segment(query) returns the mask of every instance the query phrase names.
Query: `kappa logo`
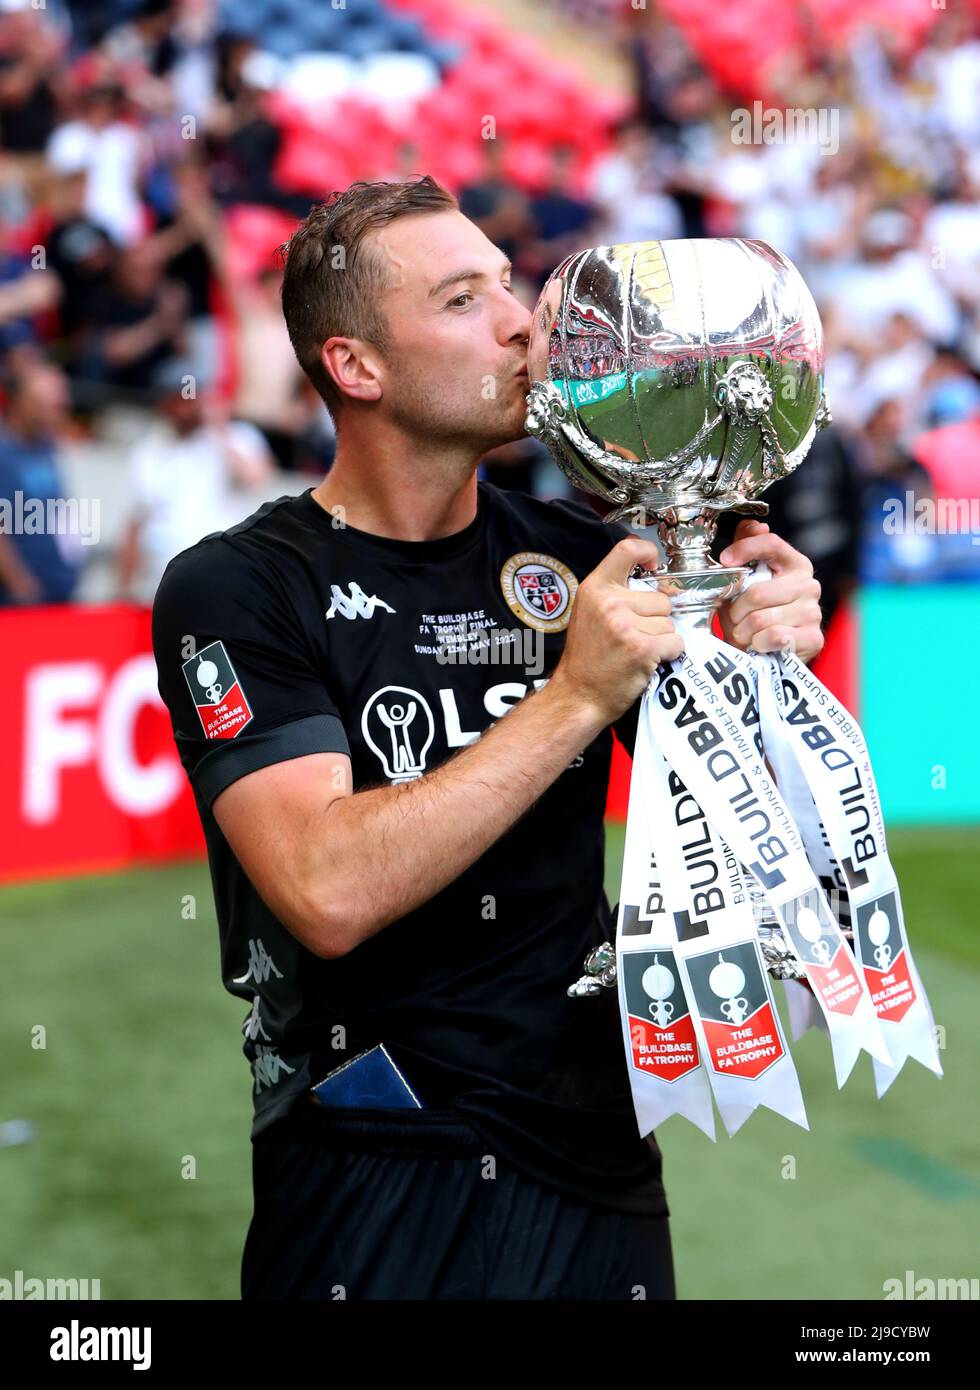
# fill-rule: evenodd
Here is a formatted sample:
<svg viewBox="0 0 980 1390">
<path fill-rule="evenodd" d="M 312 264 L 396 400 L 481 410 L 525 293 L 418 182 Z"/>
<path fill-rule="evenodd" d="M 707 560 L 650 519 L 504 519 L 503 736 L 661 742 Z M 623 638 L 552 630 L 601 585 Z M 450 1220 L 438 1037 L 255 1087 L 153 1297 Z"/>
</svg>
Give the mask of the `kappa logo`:
<svg viewBox="0 0 980 1390">
<path fill-rule="evenodd" d="M 554 557 L 536 552 L 519 552 L 508 559 L 502 568 L 500 578 L 502 593 L 511 611 L 527 625 L 539 631 L 552 633 L 564 630 L 570 621 L 572 604 L 578 585 L 577 578 L 568 567 Z"/>
<path fill-rule="evenodd" d="M 260 1093 L 263 1087 L 270 1087 L 278 1083 L 283 1074 L 294 1074 L 296 1069 L 288 1065 L 281 1057 L 275 1048 L 257 1044 L 255 1048 L 256 1056 L 252 1066 L 256 1094 Z"/>
<path fill-rule="evenodd" d="M 209 739 L 228 739 L 236 737 L 252 720 L 253 714 L 222 641 L 217 641 L 210 644 L 184 663 L 182 669 L 205 735 Z"/>
<path fill-rule="evenodd" d="M 254 1041 L 260 1036 L 267 1042 L 271 1041 L 270 1035 L 266 1031 L 263 1025 L 260 1012 L 260 997 L 256 995 L 253 1001 L 252 1011 L 243 1024 L 242 1031 L 249 1040 Z"/>
<path fill-rule="evenodd" d="M 389 780 L 396 783 L 415 779 L 424 773 L 426 756 L 434 737 L 435 724 L 431 708 L 420 693 L 408 687 L 387 686 L 373 693 L 364 707 L 361 722 L 362 733 L 367 744 L 379 759 Z"/>
<path fill-rule="evenodd" d="M 397 611 L 377 595 L 367 596 L 357 582 L 351 581 L 348 585 L 350 592 L 349 596 L 344 594 L 341 587 L 335 584 L 330 585 L 332 600 L 329 608 L 324 615 L 328 621 L 339 614 L 350 621 L 360 617 L 370 620 L 379 607 L 392 614 Z"/>
<path fill-rule="evenodd" d="M 278 980 L 283 978 L 282 972 L 277 968 L 273 960 L 267 951 L 261 939 L 254 939 L 250 938 L 248 942 L 249 960 L 248 968 L 242 977 L 233 977 L 233 983 L 244 983 L 251 979 L 257 984 L 266 983 L 273 974 Z"/>
</svg>

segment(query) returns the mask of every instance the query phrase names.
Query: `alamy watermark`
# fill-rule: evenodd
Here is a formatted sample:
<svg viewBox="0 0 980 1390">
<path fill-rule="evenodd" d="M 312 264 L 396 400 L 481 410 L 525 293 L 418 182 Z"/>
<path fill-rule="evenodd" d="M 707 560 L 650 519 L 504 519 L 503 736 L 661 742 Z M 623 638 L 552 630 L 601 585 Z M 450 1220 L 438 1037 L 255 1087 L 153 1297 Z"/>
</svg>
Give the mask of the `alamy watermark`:
<svg viewBox="0 0 980 1390">
<path fill-rule="evenodd" d="M 923 536 L 946 535 L 971 535 L 973 545 L 980 545 L 980 497 L 958 498 L 917 497 L 913 491 L 907 490 L 904 497 L 887 498 L 883 504 L 883 529 L 885 534 L 892 535 L 898 534 Z"/>
<path fill-rule="evenodd" d="M 152 1362 L 151 1347 L 152 1331 L 150 1327 L 91 1326 L 83 1325 L 74 1318 L 68 1326 L 53 1327 L 50 1334 L 50 1359 L 54 1361 L 121 1361 L 132 1362 L 134 1372 L 150 1369 Z"/>
<path fill-rule="evenodd" d="M 0 535 L 78 535 L 84 545 L 97 544 L 100 538 L 100 498 L 42 498 L 27 496 L 18 488 L 11 498 L 0 498 Z"/>
<path fill-rule="evenodd" d="M 904 1279 L 892 1278 L 883 1281 L 882 1289 L 885 1300 L 903 1299 L 924 1301 L 939 1300 L 980 1300 L 980 1278 L 944 1278 L 934 1279 L 927 1277 L 917 1278 L 913 1270 L 905 1270 Z"/>
<path fill-rule="evenodd" d="M 731 139 L 733 144 L 745 145 L 778 144 L 816 144 L 823 155 L 835 155 L 839 150 L 840 111 L 835 107 L 807 108 L 766 108 L 761 100 L 755 100 L 750 108 L 735 108 L 731 114 Z"/>
<path fill-rule="evenodd" d="M 486 627 L 477 622 L 468 622 L 455 629 L 450 637 L 443 637 L 435 647 L 436 660 L 443 665 L 497 665 L 520 666 L 528 676 L 539 676 L 544 670 L 544 633 L 528 627 L 508 628 Z"/>
<path fill-rule="evenodd" d="M 13 1272 L 13 1279 L 0 1278 L 0 1300 L 71 1300 L 101 1300 L 101 1279 L 45 1278 L 25 1276 L 24 1271 L 18 1269 Z"/>
</svg>

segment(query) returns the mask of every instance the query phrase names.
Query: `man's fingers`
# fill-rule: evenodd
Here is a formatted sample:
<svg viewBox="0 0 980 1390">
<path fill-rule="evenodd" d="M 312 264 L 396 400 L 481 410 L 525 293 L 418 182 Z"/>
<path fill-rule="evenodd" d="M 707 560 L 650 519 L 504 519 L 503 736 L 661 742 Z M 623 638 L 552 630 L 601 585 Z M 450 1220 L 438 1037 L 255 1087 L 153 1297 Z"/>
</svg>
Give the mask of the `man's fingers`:
<svg viewBox="0 0 980 1390">
<path fill-rule="evenodd" d="M 659 616 L 651 617 L 638 617 L 634 619 L 634 629 L 650 636 L 662 636 L 675 631 L 671 618 Z"/>
<path fill-rule="evenodd" d="M 660 563 L 660 553 L 654 542 L 638 537 L 626 537 L 614 546 L 595 569 L 593 573 L 607 581 L 625 586 L 632 570 L 639 564 L 652 570 Z"/>
<path fill-rule="evenodd" d="M 622 596 L 621 601 L 634 613 L 644 616 L 667 616 L 671 611 L 671 599 L 661 591 L 644 588 L 627 590 L 626 595 Z"/>
<path fill-rule="evenodd" d="M 772 532 L 767 532 L 750 535 L 734 541 L 719 557 L 724 566 L 741 566 L 764 559 L 777 574 L 793 571 L 803 571 L 812 574 L 813 568 L 809 559 Z"/>
<path fill-rule="evenodd" d="M 751 611 L 740 621 L 732 626 L 732 636 L 735 642 L 743 646 L 754 646 L 759 649 L 756 639 L 759 634 L 777 627 L 785 630 L 815 626 L 819 629 L 821 616 L 819 605 L 814 598 L 805 597 L 785 605 Z"/>
<path fill-rule="evenodd" d="M 738 522 L 732 540 L 737 541 L 749 536 L 766 534 L 771 530 L 766 522 L 753 518 L 742 518 Z"/>
<path fill-rule="evenodd" d="M 685 641 L 683 635 L 675 630 L 669 620 L 654 618 L 652 619 L 638 619 L 636 630 L 649 638 L 657 638 L 657 659 L 663 661 L 673 661 L 685 650 Z"/>
<path fill-rule="evenodd" d="M 809 662 L 823 649 L 825 638 L 819 624 L 789 628 L 783 625 L 777 625 L 764 629 L 753 636 L 750 644 L 754 650 L 761 653 L 780 652 L 788 648 L 802 661 Z"/>
<path fill-rule="evenodd" d="M 682 633 L 674 633 L 661 639 L 658 657 L 659 661 L 673 661 L 680 657 L 686 648 Z"/>
<path fill-rule="evenodd" d="M 784 575 L 777 579 L 762 581 L 752 585 L 729 605 L 729 621 L 734 626 L 739 625 L 751 612 L 791 603 L 800 598 L 807 598 L 818 602 L 822 588 L 816 578 L 802 579 L 796 575 Z"/>
<path fill-rule="evenodd" d="M 686 647 L 683 635 L 675 630 L 671 619 L 663 617 L 635 618 L 635 630 L 642 633 L 647 637 L 657 639 L 657 648 L 656 655 L 658 661 L 673 661 L 681 655 Z"/>
</svg>

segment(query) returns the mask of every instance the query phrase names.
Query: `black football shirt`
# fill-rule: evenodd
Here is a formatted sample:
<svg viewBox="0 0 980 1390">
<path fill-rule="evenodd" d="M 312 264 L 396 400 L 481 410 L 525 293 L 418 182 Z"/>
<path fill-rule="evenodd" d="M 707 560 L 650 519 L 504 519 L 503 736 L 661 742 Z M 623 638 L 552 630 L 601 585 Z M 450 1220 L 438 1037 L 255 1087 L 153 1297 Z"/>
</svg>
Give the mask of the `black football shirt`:
<svg viewBox="0 0 980 1390">
<path fill-rule="evenodd" d="M 495 1152 L 529 1176 L 581 1200 L 626 1211 L 668 1214 L 656 1141 L 637 1134 L 615 989 L 587 999 L 566 996 L 590 949 L 614 933 L 604 889 L 604 814 L 613 731 L 604 729 L 491 848 L 435 897 L 338 958 L 322 959 L 301 945 L 263 903 L 223 837 L 210 808 L 234 780 L 270 764 L 318 752 L 349 752 L 355 791 L 422 777 L 475 739 L 549 676 L 561 655 L 578 584 L 626 531 L 605 525 L 586 505 L 502 491 L 481 480 L 476 518 L 457 534 L 420 543 L 380 537 L 344 526 L 307 492 L 266 504 L 243 523 L 202 540 L 170 561 L 154 600 L 153 641 L 160 686 L 205 831 L 219 926 L 223 985 L 250 1006 L 242 1027 L 254 1098 L 253 1138 L 306 1099 L 306 1092 L 342 1061 L 383 1042 L 426 1108 L 467 1121 Z M 631 750 L 639 702 L 614 726 Z"/>
</svg>

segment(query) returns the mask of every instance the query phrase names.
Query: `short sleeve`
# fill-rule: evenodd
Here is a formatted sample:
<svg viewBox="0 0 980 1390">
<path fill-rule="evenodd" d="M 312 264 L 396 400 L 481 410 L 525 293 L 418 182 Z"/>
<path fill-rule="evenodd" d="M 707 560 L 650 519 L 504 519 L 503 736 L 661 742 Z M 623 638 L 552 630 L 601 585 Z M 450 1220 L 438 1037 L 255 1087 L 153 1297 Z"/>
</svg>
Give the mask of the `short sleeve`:
<svg viewBox="0 0 980 1390">
<path fill-rule="evenodd" d="M 314 753 L 351 751 L 340 715 L 308 643 L 298 611 L 282 597 L 281 582 L 275 574 L 258 572 L 248 557 L 221 536 L 206 539 L 174 559 L 166 569 L 154 599 L 152 625 L 159 693 L 168 709 L 180 758 L 200 801 L 209 808 L 217 796 L 234 781 L 265 766 Z"/>
</svg>

